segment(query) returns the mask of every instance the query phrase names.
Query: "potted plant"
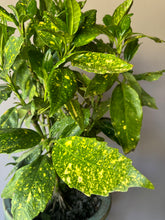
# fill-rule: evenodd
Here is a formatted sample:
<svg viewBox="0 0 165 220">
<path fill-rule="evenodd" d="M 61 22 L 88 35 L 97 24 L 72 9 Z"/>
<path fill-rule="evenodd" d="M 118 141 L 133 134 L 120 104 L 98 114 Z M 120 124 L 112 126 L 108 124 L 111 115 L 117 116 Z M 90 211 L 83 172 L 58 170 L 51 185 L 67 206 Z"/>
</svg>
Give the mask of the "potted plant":
<svg viewBox="0 0 165 220">
<path fill-rule="evenodd" d="M 100 204 L 104 202 L 104 197 L 109 199 L 109 193 L 116 191 L 126 191 L 131 187 L 142 187 L 153 189 L 153 184 L 137 170 L 132 165 L 132 161 L 122 154 L 116 149 L 108 145 L 99 132 L 104 132 L 106 137 L 116 142 L 122 147 L 124 155 L 136 149 L 139 140 L 143 113 L 142 107 L 147 106 L 153 108 L 157 108 L 155 101 L 139 84 L 140 80 L 155 81 L 162 75 L 163 71 L 145 73 L 133 75 L 133 66 L 129 63 L 134 56 L 140 46 L 139 38 L 147 37 L 159 43 L 163 42 L 162 40 L 139 33 L 134 33 L 131 27 L 131 20 L 132 14 L 128 13 L 134 0 L 127 0 L 117 7 L 113 14 L 104 16 L 102 25 L 96 23 L 96 9 L 81 11 L 87 1 L 65 0 L 40 0 L 38 7 L 36 0 L 18 0 L 15 6 L 9 5 L 10 13 L 0 6 L 0 77 L 1 81 L 0 90 L 0 102 L 6 101 L 13 94 L 16 98 L 13 106 L 0 116 L 0 153 L 9 153 L 22 152 L 19 157 L 14 157 L 12 177 L 2 192 L 2 198 L 11 200 L 11 208 L 12 218 L 16 220 L 45 219 L 89 219 L 99 208 Z M 108 42 L 104 42 L 98 35 L 103 35 L 108 38 Z M 105 218 L 105 213 L 100 217 L 91 217 L 91 219 L 100 219 Z M 111 91 L 107 96 L 103 96 L 106 91 Z M 88 210 L 85 217 L 83 213 L 84 209 Z M 82 214 L 76 213 L 82 210 Z M 104 116 L 108 111 L 108 116 Z"/>
</svg>

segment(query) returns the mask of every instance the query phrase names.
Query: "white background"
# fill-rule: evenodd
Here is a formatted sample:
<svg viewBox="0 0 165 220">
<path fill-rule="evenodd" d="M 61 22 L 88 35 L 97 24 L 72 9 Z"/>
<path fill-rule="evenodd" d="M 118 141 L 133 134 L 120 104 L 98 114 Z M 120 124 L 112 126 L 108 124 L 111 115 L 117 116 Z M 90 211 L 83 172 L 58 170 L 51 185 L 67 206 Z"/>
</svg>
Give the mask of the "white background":
<svg viewBox="0 0 165 220">
<path fill-rule="evenodd" d="M 128 155 L 133 161 L 133 165 L 151 180 L 155 186 L 155 190 L 137 189 L 133 188 L 126 193 L 113 193 L 113 199 L 112 208 L 107 220 L 165 220 L 165 192 L 164 188 L 165 182 L 165 74 L 159 81 L 151 83 L 145 82 L 143 84 L 146 91 L 156 98 L 157 105 L 160 110 L 155 110 L 144 107 L 144 117 L 141 136 L 141 140 L 138 145 L 136 151 Z M 133 30 L 136 32 L 142 32 L 149 35 L 159 37 L 165 40 L 165 0 L 134 0 L 134 4 L 131 12 L 134 12 L 133 21 Z M 134 70 L 136 73 L 140 73 L 165 69 L 165 44 L 157 44 L 147 39 L 141 40 L 142 44 L 139 51 L 133 60 Z M 102 17 L 106 14 L 112 14 L 116 6 L 123 2 L 122 0 L 88 0 L 85 9 L 92 9 L 94 8 L 98 10 L 98 22 L 101 22 Z M 4 167 L 5 164 L 11 160 L 5 155 L 0 155 L 0 193 L 1 193 L 6 183 L 5 179 L 11 167 Z M 11 105 L 12 101 L 11 99 L 9 102 L 1 104 L 0 109 L 0 115 Z M 15 4 L 17 0 L 7 0 L 3 1 L 1 0 L 0 5 L 5 7 L 9 4 Z M 0 203 L 0 220 L 3 220 L 2 207 Z M 112 143 L 110 143 L 111 146 L 116 146 Z"/>
</svg>

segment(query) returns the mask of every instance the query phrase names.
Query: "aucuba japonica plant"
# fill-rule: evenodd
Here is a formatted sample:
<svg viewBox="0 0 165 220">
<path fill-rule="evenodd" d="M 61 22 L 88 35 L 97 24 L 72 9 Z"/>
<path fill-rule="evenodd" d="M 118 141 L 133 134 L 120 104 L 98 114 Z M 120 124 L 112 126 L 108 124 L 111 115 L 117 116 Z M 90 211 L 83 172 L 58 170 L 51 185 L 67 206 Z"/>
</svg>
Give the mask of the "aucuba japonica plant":
<svg viewBox="0 0 165 220">
<path fill-rule="evenodd" d="M 127 191 L 129 187 L 143 187 L 153 189 L 153 184 L 137 170 L 132 165 L 132 161 L 120 153 L 114 147 L 109 147 L 105 141 L 99 134 L 103 132 L 107 137 L 116 142 L 122 147 L 124 155 L 136 149 L 139 140 L 143 114 L 143 105 L 156 109 L 155 100 L 140 86 L 139 81 L 143 80 L 152 81 L 159 79 L 163 71 L 133 74 L 133 66 L 130 62 L 140 46 L 139 39 L 145 37 L 159 43 L 164 42 L 158 38 L 147 36 L 143 34 L 133 32 L 131 25 L 131 18 L 133 14 L 129 13 L 133 0 L 127 0 L 117 7 L 112 16 L 107 14 L 103 18 L 103 24 L 96 24 L 96 9 L 82 11 L 86 1 L 66 0 L 39 0 L 39 4 L 34 0 L 18 0 L 15 6 L 9 4 L 10 12 L 0 6 L 0 103 L 4 103 L 13 94 L 17 100 L 0 118 L 0 152 L 9 154 L 22 151 L 20 157 L 14 157 L 14 167 L 11 173 L 13 175 L 2 193 L 2 198 L 12 198 L 12 215 L 15 220 L 28 220 L 32 219 L 45 209 L 49 201 L 56 197 L 56 201 L 61 197 L 60 186 L 63 182 L 70 187 L 78 190 L 89 196 L 93 194 L 106 196 L 115 191 Z M 99 35 L 107 35 L 108 41 L 104 42 Z M 103 94 L 110 90 L 108 97 Z M 108 111 L 109 117 L 104 116 Z M 90 78 L 88 73 L 92 73 Z"/>
</svg>

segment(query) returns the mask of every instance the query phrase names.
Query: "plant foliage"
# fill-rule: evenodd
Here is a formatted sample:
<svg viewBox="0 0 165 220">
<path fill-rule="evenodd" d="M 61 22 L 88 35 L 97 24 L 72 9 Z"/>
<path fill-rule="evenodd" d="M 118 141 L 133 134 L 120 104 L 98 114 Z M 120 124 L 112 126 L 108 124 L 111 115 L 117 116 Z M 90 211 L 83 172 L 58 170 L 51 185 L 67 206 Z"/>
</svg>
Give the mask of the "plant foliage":
<svg viewBox="0 0 165 220">
<path fill-rule="evenodd" d="M 132 166 L 132 161 L 112 147 L 108 146 L 105 140 L 99 136 L 101 132 L 121 146 L 125 154 L 135 150 L 140 137 L 143 113 L 143 106 L 157 108 L 155 101 L 140 85 L 140 80 L 157 81 L 164 71 L 141 73 L 134 75 L 131 61 L 140 46 L 139 39 L 146 37 L 158 43 L 165 41 L 139 33 L 134 33 L 131 27 L 131 18 L 133 14 L 129 13 L 134 0 L 126 0 L 118 6 L 112 15 L 104 15 L 103 20 L 104 25 L 97 24 L 97 12 L 95 9 L 84 11 L 82 9 L 87 1 L 65 0 L 40 0 L 38 5 L 36 0 L 18 0 L 15 6 L 10 4 L 10 13 L 0 6 L 0 77 L 1 81 L 0 90 L 0 101 L 1 105 L 13 95 L 17 100 L 0 118 L 0 153 L 13 153 L 17 151 L 23 151 L 21 156 L 15 159 L 13 172 L 14 174 L 2 193 L 2 198 L 12 198 L 12 213 L 15 220 L 25 219 L 30 220 L 45 210 L 47 203 L 60 195 L 60 185 L 62 181 L 70 187 L 81 191 L 88 196 L 95 194 L 105 196 L 114 191 L 126 191 L 131 187 L 143 187 L 153 189 L 152 183 Z M 99 35 L 105 35 L 109 41 L 104 42 Z M 105 91 L 108 95 L 104 96 Z"/>
</svg>

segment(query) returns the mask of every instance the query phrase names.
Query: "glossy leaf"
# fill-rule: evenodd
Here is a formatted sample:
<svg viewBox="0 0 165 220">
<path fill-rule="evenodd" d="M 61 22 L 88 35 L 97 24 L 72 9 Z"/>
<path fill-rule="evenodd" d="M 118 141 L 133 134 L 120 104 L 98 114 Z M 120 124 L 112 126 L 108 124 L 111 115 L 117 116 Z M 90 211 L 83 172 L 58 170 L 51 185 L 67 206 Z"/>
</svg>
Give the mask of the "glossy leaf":
<svg viewBox="0 0 165 220">
<path fill-rule="evenodd" d="M 4 9 L 1 5 L 0 8 L 0 17 L 5 19 L 6 21 L 13 22 L 17 25 L 18 25 L 18 23 L 15 17 L 12 13 L 9 13 L 5 10 L 7 9 Z"/>
<path fill-rule="evenodd" d="M 108 111 L 110 108 L 110 99 L 108 99 L 108 100 L 100 102 L 98 106 L 97 104 L 97 106 L 94 110 L 92 116 L 93 120 L 96 121 L 103 117 Z"/>
<path fill-rule="evenodd" d="M 53 115 L 56 111 L 70 100 L 72 99 L 76 91 L 77 87 L 77 82 L 76 82 L 74 74 L 70 69 L 66 68 L 57 68 L 59 69 L 55 69 L 54 72 L 51 73 L 48 79 L 48 85 L 47 83 L 48 89 L 48 94 L 51 106 L 50 115 Z"/>
<path fill-rule="evenodd" d="M 16 107 L 11 107 L 13 108 L 9 108 L 5 113 L 1 115 L 0 120 L 0 129 L 5 128 L 17 128 L 18 124 L 18 109 L 17 111 Z"/>
<path fill-rule="evenodd" d="M 64 182 L 68 184 L 69 187 L 77 189 L 89 196 L 92 194 L 102 195 L 103 196 L 108 196 L 109 192 L 118 191 L 127 191 L 129 187 L 140 187 L 153 188 L 152 183 L 133 167 L 131 160 L 125 157 L 118 152 L 118 150 L 107 146 L 106 142 L 99 142 L 92 138 L 79 137 L 73 136 L 75 137 L 71 137 L 58 140 L 54 145 L 52 155 L 53 163 L 57 173 Z"/>
<path fill-rule="evenodd" d="M 79 27 L 80 20 L 81 16 L 81 10 L 79 5 L 77 1 L 75 0 L 65 0 L 64 3 L 65 3 L 66 19 L 68 31 L 69 34 L 72 35 L 76 33 Z"/>
<path fill-rule="evenodd" d="M 5 85 L 1 85 L 0 88 L 0 104 L 4 101 L 5 101 L 10 97 L 12 90 L 11 92 L 11 88 Z"/>
<path fill-rule="evenodd" d="M 97 37 L 100 33 L 100 32 L 96 26 L 94 26 L 87 28 L 83 29 L 78 33 L 74 39 L 74 43 L 75 47 L 78 47 L 83 46 L 89 43 Z"/>
<path fill-rule="evenodd" d="M 96 16 L 97 10 L 93 9 L 86 11 L 81 15 L 84 17 L 84 21 L 82 27 L 82 29 L 92 27 L 96 24 Z"/>
<path fill-rule="evenodd" d="M 134 56 L 136 53 L 140 45 L 138 42 L 138 39 L 135 39 L 135 40 L 127 44 L 124 50 L 124 59 L 129 62 Z"/>
<path fill-rule="evenodd" d="M 162 75 L 164 71 L 165 73 L 165 70 L 161 70 L 163 71 L 151 72 L 149 72 L 141 74 L 134 75 L 134 76 L 136 79 L 137 80 L 143 80 L 150 81 L 154 81 L 158 80 Z"/>
<path fill-rule="evenodd" d="M 112 18 L 113 22 L 114 25 L 118 25 L 119 23 L 127 12 L 132 4 L 133 0 L 127 0 L 125 1 L 117 7 L 113 14 Z"/>
<path fill-rule="evenodd" d="M 3 70 L 6 74 L 7 73 L 13 64 L 16 58 L 20 51 L 22 45 L 24 41 L 23 37 L 19 37 L 11 36 L 7 42 L 6 46 L 5 44 L 4 53 L 4 65 Z"/>
<path fill-rule="evenodd" d="M 141 102 L 138 95 L 136 91 L 128 85 L 126 84 L 119 84 L 114 90 L 112 94 L 110 109 L 112 124 L 115 130 L 115 135 L 117 138 L 125 153 L 129 153 L 131 151 L 135 149 L 140 137 L 140 133 L 143 113 L 142 110 Z"/>
<path fill-rule="evenodd" d="M 49 200 L 51 199 L 53 192 L 55 181 L 55 172 L 52 165 L 51 159 L 50 159 L 46 156 L 41 156 L 41 157 L 32 163 L 19 171 L 21 174 L 18 180 L 16 181 L 15 186 L 14 193 L 12 199 L 12 209 L 13 219 L 18 220 L 23 217 L 24 220 L 31 220 L 41 212 L 43 212 Z"/>
<path fill-rule="evenodd" d="M 25 21 L 29 19 L 30 18 L 31 18 L 36 14 L 37 10 L 37 5 L 36 0 L 19 0 L 16 5 L 16 9 L 18 13 L 19 16 L 19 20 L 22 21 L 22 20 Z"/>
<path fill-rule="evenodd" d="M 86 96 L 90 95 L 93 96 L 97 95 L 101 95 L 105 92 L 109 90 L 117 79 L 118 78 L 118 74 L 106 74 L 100 75 L 102 74 L 97 74 L 90 82 L 87 88 L 85 96 L 86 94 Z"/>
<path fill-rule="evenodd" d="M 11 128 L 7 129 L 0 129 L 0 153 L 10 153 L 20 149 L 26 149 L 31 148 L 38 144 L 40 142 L 41 138 L 39 134 L 34 131 L 29 129 L 17 128 Z"/>
<path fill-rule="evenodd" d="M 142 88 L 141 98 L 142 106 L 147 106 L 154 109 L 158 109 L 158 108 L 156 104 L 155 99 L 151 96 L 143 89 Z"/>
<path fill-rule="evenodd" d="M 86 71 L 91 72 L 97 73 L 99 74 L 103 74 L 107 73 L 114 74 L 125 72 L 132 69 L 133 66 L 124 61 L 112 54 L 108 54 L 93 52 L 88 52 L 80 54 L 79 54 L 74 57 L 72 61 L 72 65 L 80 68 Z"/>
</svg>

